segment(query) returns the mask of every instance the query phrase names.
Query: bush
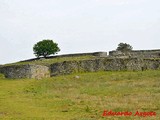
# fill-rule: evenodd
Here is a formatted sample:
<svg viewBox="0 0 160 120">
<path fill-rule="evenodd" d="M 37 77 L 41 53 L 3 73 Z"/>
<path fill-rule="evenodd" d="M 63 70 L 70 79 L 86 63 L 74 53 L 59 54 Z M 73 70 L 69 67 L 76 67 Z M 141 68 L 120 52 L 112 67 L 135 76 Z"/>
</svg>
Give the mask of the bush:
<svg viewBox="0 0 160 120">
<path fill-rule="evenodd" d="M 119 51 L 124 52 L 132 51 L 133 47 L 130 45 L 126 43 L 119 43 L 117 49 L 115 50 Z"/>
<path fill-rule="evenodd" d="M 5 78 L 4 74 L 0 74 L 0 79 Z"/>
</svg>

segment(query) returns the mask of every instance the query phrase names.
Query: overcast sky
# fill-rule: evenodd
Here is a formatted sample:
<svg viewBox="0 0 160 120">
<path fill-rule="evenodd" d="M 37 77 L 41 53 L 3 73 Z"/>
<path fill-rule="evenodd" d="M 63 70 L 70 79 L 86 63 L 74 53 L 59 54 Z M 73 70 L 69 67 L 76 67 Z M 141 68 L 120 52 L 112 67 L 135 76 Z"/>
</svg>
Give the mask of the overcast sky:
<svg viewBox="0 0 160 120">
<path fill-rule="evenodd" d="M 108 51 L 116 49 L 117 45 L 121 42 L 125 42 L 133 46 L 134 49 L 160 49 L 160 0 L 0 0 L 0 43 L 1 47 L 0 52 L 0 64 L 10 63 L 35 57 L 33 53 L 33 45 L 39 41 L 46 39 L 51 39 L 58 43 L 61 50 L 60 54 L 78 53 L 85 52 Z"/>
</svg>

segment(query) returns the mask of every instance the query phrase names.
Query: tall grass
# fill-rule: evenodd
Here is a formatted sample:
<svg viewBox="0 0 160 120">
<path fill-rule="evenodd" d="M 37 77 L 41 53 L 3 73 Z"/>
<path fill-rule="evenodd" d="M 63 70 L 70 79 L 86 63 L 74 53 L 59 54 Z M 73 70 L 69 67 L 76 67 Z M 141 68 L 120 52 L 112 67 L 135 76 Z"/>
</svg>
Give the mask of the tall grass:
<svg viewBox="0 0 160 120">
<path fill-rule="evenodd" d="M 40 80 L 28 79 L 13 80 L 3 79 L 0 80 L 0 119 L 21 119 L 52 120 L 104 120 L 108 119 L 113 120 L 137 120 L 141 119 L 150 120 L 160 120 L 160 71 L 146 71 L 144 72 L 109 72 L 87 73 L 70 75 L 54 77 Z M 112 116 L 108 117 L 102 117 L 103 110 L 110 110 L 118 112 L 127 111 L 135 112 L 137 111 L 148 112 L 153 111 L 157 113 L 156 117 L 136 117 L 132 116 L 126 117 L 125 116 L 119 117 Z"/>
</svg>

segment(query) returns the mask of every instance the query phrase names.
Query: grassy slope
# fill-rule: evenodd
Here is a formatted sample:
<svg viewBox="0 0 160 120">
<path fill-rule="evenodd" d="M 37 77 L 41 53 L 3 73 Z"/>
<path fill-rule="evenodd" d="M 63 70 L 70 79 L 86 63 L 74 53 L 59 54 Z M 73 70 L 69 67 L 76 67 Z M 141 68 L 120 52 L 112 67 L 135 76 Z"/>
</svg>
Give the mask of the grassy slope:
<svg viewBox="0 0 160 120">
<path fill-rule="evenodd" d="M 35 120 L 35 119 L 40 120 L 46 119 L 51 120 L 104 120 L 108 119 L 115 120 L 128 120 L 133 119 L 140 120 L 138 119 L 153 120 L 151 119 L 158 120 L 160 119 L 160 71 L 147 71 L 143 72 L 108 72 L 88 73 L 55 77 L 41 80 L 25 79 L 16 80 L 12 80 L 0 78 L 0 119 L 7 119 L 12 118 L 13 120 L 18 119 L 26 120 L 30 119 Z M 102 117 L 102 114 L 105 109 L 109 110 L 118 111 L 129 111 L 133 112 L 140 111 L 155 111 L 157 114 L 156 118 L 154 117 L 123 117 Z M 81 77 L 79 79 L 75 77 L 77 75 Z"/>
<path fill-rule="evenodd" d="M 13 65 L 18 65 L 33 64 L 44 65 L 48 65 L 59 62 L 68 61 L 77 61 L 82 60 L 95 59 L 96 57 L 95 56 L 85 55 L 83 56 L 77 56 L 73 57 L 75 56 L 71 57 L 62 57 L 47 59 L 38 60 L 26 62 L 19 62 L 8 64 L 4 65 L 6 66 Z"/>
</svg>

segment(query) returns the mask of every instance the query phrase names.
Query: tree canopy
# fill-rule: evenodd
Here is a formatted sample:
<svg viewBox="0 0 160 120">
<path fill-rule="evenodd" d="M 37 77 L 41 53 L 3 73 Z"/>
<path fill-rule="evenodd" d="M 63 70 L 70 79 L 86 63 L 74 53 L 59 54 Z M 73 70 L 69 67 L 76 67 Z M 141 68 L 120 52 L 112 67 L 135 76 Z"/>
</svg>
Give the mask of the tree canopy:
<svg viewBox="0 0 160 120">
<path fill-rule="evenodd" d="M 52 40 L 46 39 L 48 40 L 43 40 L 36 43 L 33 48 L 34 54 L 38 57 L 42 56 L 46 58 L 48 56 L 52 54 L 54 55 L 55 54 L 60 51 L 60 50 L 57 43 L 53 42 L 53 40 Z"/>
<path fill-rule="evenodd" d="M 129 44 L 125 43 L 119 43 L 117 49 L 116 48 L 117 51 L 126 52 L 132 51 L 133 47 Z"/>
</svg>

